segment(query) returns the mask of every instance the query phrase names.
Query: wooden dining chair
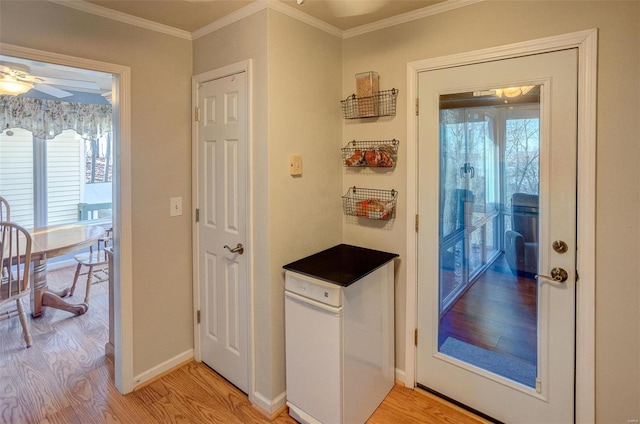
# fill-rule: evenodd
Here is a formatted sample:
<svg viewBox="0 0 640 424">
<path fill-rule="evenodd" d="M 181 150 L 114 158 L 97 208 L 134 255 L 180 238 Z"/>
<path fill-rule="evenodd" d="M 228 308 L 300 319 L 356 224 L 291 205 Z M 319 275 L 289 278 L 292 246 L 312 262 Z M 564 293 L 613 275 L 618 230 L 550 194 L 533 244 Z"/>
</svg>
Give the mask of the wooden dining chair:
<svg viewBox="0 0 640 424">
<path fill-rule="evenodd" d="M 73 297 L 80 274 L 82 266 L 88 266 L 86 288 L 84 302 L 88 304 L 91 287 L 94 267 L 108 264 L 108 257 L 104 249 L 109 246 L 112 239 L 111 235 L 112 231 L 111 228 L 106 231 L 105 236 L 99 239 L 96 245 L 90 247 L 88 253 L 82 253 L 74 256 L 74 258 L 78 263 L 69 295 Z"/>
<path fill-rule="evenodd" d="M 0 221 L 3 222 L 9 222 L 10 220 L 10 207 L 8 202 L 5 198 L 0 196 Z"/>
<path fill-rule="evenodd" d="M 7 221 L 5 222 L 10 222 L 10 207 L 8 202 L 5 198 L 0 196 L 0 222 Z M 1 277 L 6 277 L 6 270 L 3 268 L 0 272 Z"/>
<path fill-rule="evenodd" d="M 28 348 L 31 346 L 31 337 L 25 311 L 22 302 L 22 298 L 28 295 L 30 290 L 29 281 L 32 242 L 31 237 L 27 230 L 17 224 L 5 221 L 0 221 L 0 264 L 3 269 L 0 286 L 0 322 L 18 315 L 23 331 L 23 337 Z"/>
</svg>

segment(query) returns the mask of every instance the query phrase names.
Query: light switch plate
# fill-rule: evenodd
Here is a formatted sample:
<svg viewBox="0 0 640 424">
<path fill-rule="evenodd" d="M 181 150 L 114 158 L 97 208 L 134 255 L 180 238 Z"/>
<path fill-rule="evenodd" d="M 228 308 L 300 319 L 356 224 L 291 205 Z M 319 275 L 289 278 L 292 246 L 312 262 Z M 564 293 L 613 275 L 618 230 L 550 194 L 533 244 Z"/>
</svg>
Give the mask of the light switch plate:
<svg viewBox="0 0 640 424">
<path fill-rule="evenodd" d="M 182 197 L 174 197 L 170 198 L 170 216 L 178 216 L 182 215 Z"/>
<path fill-rule="evenodd" d="M 302 174 L 302 156 L 296 155 L 291 155 L 290 158 L 290 175 L 295 176 L 301 176 Z"/>
</svg>

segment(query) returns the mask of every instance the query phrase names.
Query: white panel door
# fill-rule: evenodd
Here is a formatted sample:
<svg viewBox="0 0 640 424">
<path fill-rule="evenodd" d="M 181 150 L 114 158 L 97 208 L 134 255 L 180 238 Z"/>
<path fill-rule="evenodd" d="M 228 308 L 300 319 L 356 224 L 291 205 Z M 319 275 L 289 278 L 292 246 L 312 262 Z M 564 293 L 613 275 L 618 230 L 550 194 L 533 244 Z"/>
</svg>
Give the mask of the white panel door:
<svg viewBox="0 0 640 424">
<path fill-rule="evenodd" d="M 424 72 L 419 75 L 419 210 L 421 226 L 418 238 L 418 311 L 417 382 L 421 386 L 447 396 L 503 422 L 516 423 L 568 423 L 574 421 L 575 312 L 577 97 L 577 53 L 575 49 Z M 508 265 L 509 238 L 514 234 L 516 208 L 513 191 L 537 202 L 535 214 L 537 242 L 530 244 L 529 259 L 534 258 L 533 269 Z M 489 322 L 494 311 L 479 299 L 501 300 L 504 292 L 497 290 L 499 279 L 512 278 L 506 289 L 517 291 L 514 301 L 534 293 L 525 314 L 521 314 L 513 307 L 505 320 Z M 522 356 L 532 360 L 528 366 L 514 349 L 509 356 L 501 350 L 504 346 L 524 339 L 524 322 L 534 316 L 529 338 L 533 339 L 532 348 Z M 539 124 L 531 125 L 536 115 L 515 100 L 512 87 L 538 91 Z M 495 124 L 501 116 L 512 116 L 517 112 L 517 118 L 528 123 L 521 127 L 529 144 L 508 142 L 512 128 Z M 473 338 L 482 328 L 491 326 L 501 331 L 507 322 L 514 324 L 514 340 Z M 474 296 L 479 283 L 468 271 L 475 262 L 479 270 L 486 269 L 487 293 L 462 303 L 464 296 Z M 525 177 L 525 166 L 535 162 L 537 170 L 531 174 L 536 181 L 525 189 L 513 175 L 514 168 Z M 447 302 L 442 301 L 444 291 L 455 282 L 464 280 L 466 287 L 459 296 Z M 555 267 L 567 270 L 567 281 L 557 283 L 535 275 L 550 275 Z M 454 318 L 469 316 L 465 328 L 447 315 L 451 310 L 457 314 Z M 566 242 L 566 250 L 551 248 L 557 239 Z M 458 135 L 457 142 L 446 141 Z M 521 375 L 529 369 L 532 376 Z"/>
<path fill-rule="evenodd" d="M 246 73 L 240 73 L 203 83 L 198 87 L 198 105 L 200 109 L 200 118 L 198 124 L 198 189 L 199 219 L 198 227 L 199 243 L 199 270 L 201 323 L 200 328 L 202 360 L 235 385 L 246 393 L 248 389 L 248 268 L 246 249 L 247 160 L 247 127 Z"/>
</svg>

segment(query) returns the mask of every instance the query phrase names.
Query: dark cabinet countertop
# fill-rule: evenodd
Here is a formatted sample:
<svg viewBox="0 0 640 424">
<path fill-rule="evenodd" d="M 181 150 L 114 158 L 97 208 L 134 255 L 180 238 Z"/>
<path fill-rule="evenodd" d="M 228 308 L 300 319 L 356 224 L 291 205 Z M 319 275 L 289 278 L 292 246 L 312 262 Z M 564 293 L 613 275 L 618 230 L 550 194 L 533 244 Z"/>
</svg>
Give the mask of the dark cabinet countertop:
<svg viewBox="0 0 640 424">
<path fill-rule="evenodd" d="M 283 266 L 284 269 L 295 272 L 345 287 L 357 281 L 398 256 L 397 254 L 344 244 L 341 244 L 301 259 Z"/>
</svg>

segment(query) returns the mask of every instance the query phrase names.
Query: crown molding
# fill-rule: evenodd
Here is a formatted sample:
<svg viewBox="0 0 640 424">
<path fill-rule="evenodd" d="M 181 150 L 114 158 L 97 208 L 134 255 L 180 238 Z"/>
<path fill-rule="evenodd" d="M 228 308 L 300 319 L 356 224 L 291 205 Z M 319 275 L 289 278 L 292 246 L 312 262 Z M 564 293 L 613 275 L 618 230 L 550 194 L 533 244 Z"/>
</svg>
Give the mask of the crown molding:
<svg viewBox="0 0 640 424">
<path fill-rule="evenodd" d="M 343 31 L 342 38 L 349 38 L 397 25 L 420 19 L 477 3 L 485 0 L 446 0 L 444 2 L 413 11 L 408 12 L 382 20 Z"/>
<path fill-rule="evenodd" d="M 258 0 L 219 19 L 193 31 L 191 34 L 192 39 L 194 40 L 241 20 L 268 7 L 268 1 L 264 0 Z"/>
<path fill-rule="evenodd" d="M 110 9 L 80 0 L 48 0 L 49 1 L 67 7 L 124 23 L 136 26 L 187 40 L 192 40 L 192 36 L 190 32 L 178 29 L 173 27 L 148 20 Z"/>
<path fill-rule="evenodd" d="M 307 14 L 278 0 L 258 0 L 224 17 L 191 32 L 186 31 L 110 9 L 80 0 L 47 0 L 53 3 L 139 27 L 192 41 L 243 19 L 253 14 L 266 9 L 274 10 L 335 36 L 345 39 L 438 14 L 480 2 L 485 0 L 447 0 L 441 3 L 354 28 L 344 31 L 336 27 Z"/>
<path fill-rule="evenodd" d="M 240 9 L 193 32 L 192 37 L 194 40 L 238 21 L 264 9 L 269 9 L 277 11 L 302 22 L 338 37 L 342 38 L 342 30 L 327 23 L 311 16 L 293 7 L 287 5 L 277 0 L 258 0 Z"/>
<path fill-rule="evenodd" d="M 342 38 L 344 31 L 319 19 L 318 19 L 307 14 L 294 7 L 288 5 L 278 0 L 267 0 L 271 9 L 278 11 L 288 16 L 335 36 Z"/>
</svg>

